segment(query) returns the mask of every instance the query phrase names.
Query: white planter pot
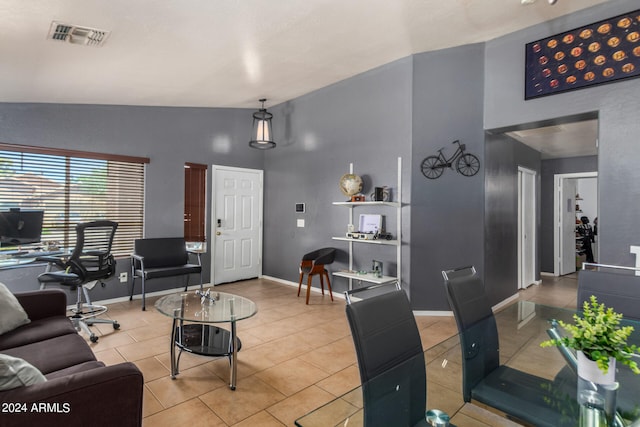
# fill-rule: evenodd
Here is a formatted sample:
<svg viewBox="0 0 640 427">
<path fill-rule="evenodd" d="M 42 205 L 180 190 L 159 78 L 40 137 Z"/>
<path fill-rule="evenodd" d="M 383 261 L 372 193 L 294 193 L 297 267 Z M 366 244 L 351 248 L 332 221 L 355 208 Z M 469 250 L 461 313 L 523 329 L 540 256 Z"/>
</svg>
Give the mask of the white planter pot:
<svg viewBox="0 0 640 427">
<path fill-rule="evenodd" d="M 588 381 L 590 381 L 596 384 L 611 385 L 615 383 L 616 360 L 614 358 L 610 358 L 608 371 L 605 375 L 597 365 L 598 364 L 585 356 L 583 352 L 579 351 L 577 353 L 577 360 L 578 376 Z"/>
</svg>

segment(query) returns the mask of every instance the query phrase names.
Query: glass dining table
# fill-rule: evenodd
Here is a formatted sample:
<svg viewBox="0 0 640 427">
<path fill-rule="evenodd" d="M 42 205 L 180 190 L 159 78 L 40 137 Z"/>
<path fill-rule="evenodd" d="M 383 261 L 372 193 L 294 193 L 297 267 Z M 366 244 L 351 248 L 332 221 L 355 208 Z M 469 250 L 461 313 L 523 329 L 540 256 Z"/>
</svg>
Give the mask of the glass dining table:
<svg viewBox="0 0 640 427">
<path fill-rule="evenodd" d="M 236 322 L 250 317 L 256 314 L 257 310 L 255 303 L 249 299 L 241 296 L 207 289 L 206 291 L 186 292 L 167 295 L 159 299 L 155 304 L 155 308 L 161 313 L 173 319 L 170 347 L 171 376 L 174 380 L 179 372 L 179 359 L 182 351 L 200 355 L 216 357 L 230 357 L 230 380 L 229 385 L 232 390 L 236 389 L 237 369 L 237 354 L 241 347 L 241 343 L 236 332 Z M 214 324 L 230 323 L 230 330 L 224 329 Z M 180 351 L 176 357 L 176 347 Z"/>
<path fill-rule="evenodd" d="M 541 348 L 540 343 L 550 338 L 549 332 L 558 329 L 554 319 L 572 323 L 575 310 L 548 306 L 527 301 L 519 301 L 502 309 L 495 314 L 500 344 L 500 363 L 547 380 L 544 387 L 552 386 L 545 390 L 545 401 L 561 415 L 557 425 L 585 425 L 577 397 L 577 377 L 573 371 L 567 368 L 570 364 L 562 351 L 555 347 Z M 463 370 L 459 335 L 455 335 L 425 350 L 424 355 L 427 377 L 427 397 L 425 417 L 428 425 L 444 425 L 439 414 L 448 414 L 452 426 L 470 418 L 486 424 L 492 424 L 487 419 L 481 420 L 483 412 L 474 405 L 465 404 L 462 394 Z M 342 426 L 355 427 L 364 426 L 364 407 L 368 405 L 382 405 L 381 401 L 363 400 L 363 386 L 354 389 L 299 418 L 294 422 L 298 427 Z M 640 375 L 635 375 L 625 366 L 617 364 L 616 380 L 619 384 L 616 394 L 615 426 L 640 426 Z M 640 344 L 640 322 L 625 320 L 625 324 L 635 327 L 630 343 Z M 378 384 L 366 384 L 370 388 L 382 384 L 388 388 L 384 378 L 376 378 L 371 381 Z M 558 381 L 558 377 L 575 375 L 568 381 Z"/>
</svg>

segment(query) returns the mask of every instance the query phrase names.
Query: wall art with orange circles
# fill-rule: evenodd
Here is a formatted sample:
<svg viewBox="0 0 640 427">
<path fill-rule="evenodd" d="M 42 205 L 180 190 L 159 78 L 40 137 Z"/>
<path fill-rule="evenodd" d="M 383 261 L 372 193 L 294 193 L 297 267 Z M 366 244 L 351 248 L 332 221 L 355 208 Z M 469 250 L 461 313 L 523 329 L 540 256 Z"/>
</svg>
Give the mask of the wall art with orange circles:
<svg viewBox="0 0 640 427">
<path fill-rule="evenodd" d="M 640 76 L 640 10 L 637 10 L 537 41 L 526 44 L 525 89 L 525 99 L 529 99 L 620 80 Z"/>
</svg>

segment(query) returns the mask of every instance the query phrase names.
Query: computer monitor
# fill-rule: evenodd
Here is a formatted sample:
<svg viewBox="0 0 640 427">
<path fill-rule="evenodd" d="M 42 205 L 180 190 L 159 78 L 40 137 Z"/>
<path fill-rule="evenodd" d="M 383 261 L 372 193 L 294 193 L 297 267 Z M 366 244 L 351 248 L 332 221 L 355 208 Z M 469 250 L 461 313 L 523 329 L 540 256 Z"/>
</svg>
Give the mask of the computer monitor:
<svg viewBox="0 0 640 427">
<path fill-rule="evenodd" d="M 15 246 L 27 244 L 38 243 L 41 241 L 41 237 L 44 211 L 40 210 L 28 210 L 12 209 L 8 211 L 0 211 L 0 246 Z"/>
</svg>

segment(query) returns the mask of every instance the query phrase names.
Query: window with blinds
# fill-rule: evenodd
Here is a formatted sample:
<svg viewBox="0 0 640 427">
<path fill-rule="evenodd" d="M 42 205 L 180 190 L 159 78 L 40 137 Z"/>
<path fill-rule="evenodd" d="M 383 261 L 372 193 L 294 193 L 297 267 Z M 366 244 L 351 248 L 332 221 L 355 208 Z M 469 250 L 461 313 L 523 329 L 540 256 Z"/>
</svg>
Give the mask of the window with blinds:
<svg viewBox="0 0 640 427">
<path fill-rule="evenodd" d="M 75 244 L 75 226 L 79 223 L 104 219 L 119 222 L 112 250 L 115 256 L 129 255 L 133 250 L 134 240 L 143 236 L 144 192 L 144 178 L 145 164 L 149 162 L 149 158 L 144 158 L 35 147 L 0 143 L 0 210 L 8 210 L 12 208 L 44 210 L 42 242 L 56 241 L 62 248 L 72 248 Z"/>
<path fill-rule="evenodd" d="M 185 163 L 184 171 L 185 175 L 184 214 L 184 237 L 187 242 L 200 243 L 206 242 L 206 179 L 207 165 L 192 163 Z"/>
</svg>

